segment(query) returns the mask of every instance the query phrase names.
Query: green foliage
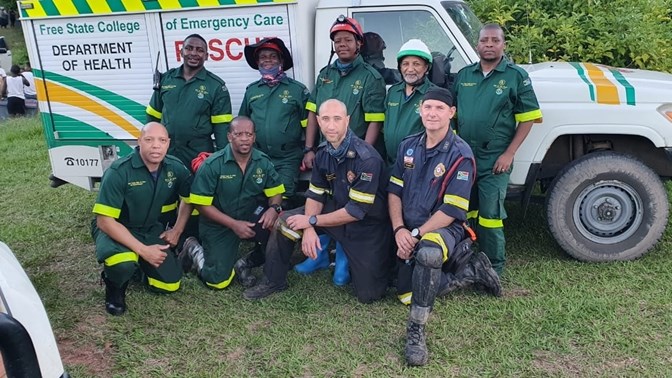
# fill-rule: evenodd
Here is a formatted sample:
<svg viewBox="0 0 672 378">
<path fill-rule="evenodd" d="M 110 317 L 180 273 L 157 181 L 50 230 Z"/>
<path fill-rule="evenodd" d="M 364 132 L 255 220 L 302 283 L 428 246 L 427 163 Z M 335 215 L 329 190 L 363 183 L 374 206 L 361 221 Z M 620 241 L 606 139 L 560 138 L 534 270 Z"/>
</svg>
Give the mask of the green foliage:
<svg viewBox="0 0 672 378">
<path fill-rule="evenodd" d="M 614 66 L 646 69 L 672 72 L 672 0 L 528 0 L 524 2 L 516 0 L 470 0 L 473 10 L 483 22 L 495 22 L 503 25 L 507 34 L 507 52 L 516 62 L 567 61 L 587 61 Z"/>
</svg>

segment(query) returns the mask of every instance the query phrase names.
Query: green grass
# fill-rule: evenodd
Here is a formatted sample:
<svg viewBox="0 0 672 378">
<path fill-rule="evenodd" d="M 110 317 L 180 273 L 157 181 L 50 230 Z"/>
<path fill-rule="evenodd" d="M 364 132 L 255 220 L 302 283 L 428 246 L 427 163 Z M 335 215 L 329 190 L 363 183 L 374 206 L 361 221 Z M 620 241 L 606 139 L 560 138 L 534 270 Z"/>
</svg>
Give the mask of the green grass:
<svg viewBox="0 0 672 378">
<path fill-rule="evenodd" d="M 509 257 L 503 298 L 496 299 L 473 292 L 463 292 L 438 300 L 428 326 L 430 362 L 425 368 L 409 368 L 404 365 L 403 350 L 407 310 L 393 296 L 372 305 L 360 305 L 348 290 L 332 287 L 328 271 L 307 278 L 290 273 L 290 290 L 262 301 L 251 303 L 242 299 L 242 288 L 237 284 L 222 292 L 209 291 L 192 276 L 183 281 L 183 289 L 174 295 L 154 295 L 136 284 L 129 289 L 127 315 L 118 318 L 105 315 L 103 307 L 103 288 L 98 284 L 99 268 L 95 261 L 93 244 L 88 233 L 94 194 L 69 185 L 54 189 L 49 187 L 50 165 L 38 120 L 20 119 L 0 123 L 0 240 L 8 243 L 24 266 L 45 303 L 68 371 L 74 376 L 187 377 L 285 377 L 289 376 L 360 377 L 514 376 L 518 377 L 565 376 L 642 376 L 659 377 L 672 375 L 672 304 L 669 287 L 672 280 L 671 237 L 669 231 L 654 250 L 635 262 L 602 264 L 580 263 L 564 255 L 547 231 L 541 206 L 532 206 L 524 219 L 520 209 L 512 204 L 506 225 Z"/>
<path fill-rule="evenodd" d="M 16 27 L 12 28 L 0 29 L 0 35 L 5 37 L 5 41 L 12 53 L 13 60 L 13 64 L 16 64 L 22 67 L 29 60 L 22 29 L 20 21 L 17 20 Z M 9 72 L 10 67 L 2 67 L 5 71 Z"/>
</svg>

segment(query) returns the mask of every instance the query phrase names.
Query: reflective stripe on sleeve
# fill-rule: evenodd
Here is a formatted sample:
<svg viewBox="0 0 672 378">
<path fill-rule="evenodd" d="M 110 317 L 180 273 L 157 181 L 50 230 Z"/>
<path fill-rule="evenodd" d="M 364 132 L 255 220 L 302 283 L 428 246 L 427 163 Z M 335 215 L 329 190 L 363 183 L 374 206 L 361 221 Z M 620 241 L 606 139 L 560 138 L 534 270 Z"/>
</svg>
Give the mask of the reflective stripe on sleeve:
<svg viewBox="0 0 672 378">
<path fill-rule="evenodd" d="M 171 204 L 163 205 L 161 209 L 161 213 L 164 213 L 172 211 L 176 209 L 177 209 L 178 204 L 177 200 L 176 202 L 172 203 Z"/>
<path fill-rule="evenodd" d="M 284 183 L 279 185 L 275 187 L 269 188 L 263 190 L 265 195 L 270 198 L 276 195 L 281 194 L 285 192 Z"/>
<path fill-rule="evenodd" d="M 478 210 L 474 210 L 467 212 L 467 219 L 476 219 L 478 216 Z"/>
<path fill-rule="evenodd" d="M 224 123 L 228 123 L 232 121 L 233 117 L 232 114 L 225 114 L 221 115 L 215 115 L 211 116 L 211 123 L 216 124 Z"/>
<path fill-rule="evenodd" d="M 366 113 L 365 112 L 364 117 L 365 122 L 383 122 L 385 118 L 384 113 Z"/>
<path fill-rule="evenodd" d="M 375 199 L 375 195 L 358 191 L 351 188 L 349 192 L 349 198 L 355 201 L 368 204 L 373 204 Z"/>
<path fill-rule="evenodd" d="M 155 118 L 160 119 L 162 118 L 162 113 L 156 110 L 150 106 L 148 105 L 146 109 L 146 113 Z"/>
<path fill-rule="evenodd" d="M 109 206 L 98 203 L 96 203 L 93 208 L 93 213 L 97 214 L 111 217 L 115 219 L 118 219 L 120 215 L 121 209 L 119 209 Z"/>
<path fill-rule="evenodd" d="M 208 206 L 212 205 L 214 197 L 210 196 L 203 196 L 192 193 L 190 195 L 190 202 L 191 204 Z"/>
<path fill-rule="evenodd" d="M 444 204 L 447 204 L 452 205 L 466 211 L 467 210 L 468 210 L 469 205 L 469 201 L 465 198 L 454 195 L 444 195 Z"/>
<path fill-rule="evenodd" d="M 390 178 L 390 182 L 402 188 L 404 187 L 404 182 L 403 180 L 398 178 L 394 176 L 391 176 Z"/>
<path fill-rule="evenodd" d="M 515 118 L 516 122 L 526 122 L 531 121 L 542 118 L 542 113 L 540 109 L 518 114 L 515 114 Z"/>
<path fill-rule="evenodd" d="M 305 108 L 306 109 L 314 113 L 317 113 L 317 107 L 315 103 L 311 102 L 307 102 Z"/>
<path fill-rule="evenodd" d="M 310 185 L 309 183 L 309 191 L 310 191 L 317 195 L 322 195 L 326 193 L 330 193 L 328 189 L 321 188 L 316 186 L 311 183 Z"/>
</svg>

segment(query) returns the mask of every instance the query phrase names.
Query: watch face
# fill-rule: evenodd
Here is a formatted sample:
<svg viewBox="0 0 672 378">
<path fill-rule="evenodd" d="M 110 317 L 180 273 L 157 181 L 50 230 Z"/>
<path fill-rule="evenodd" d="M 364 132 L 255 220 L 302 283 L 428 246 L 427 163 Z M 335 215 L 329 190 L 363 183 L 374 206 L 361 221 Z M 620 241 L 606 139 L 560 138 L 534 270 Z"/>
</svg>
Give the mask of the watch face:
<svg viewBox="0 0 672 378">
<path fill-rule="evenodd" d="M 411 236 L 417 238 L 421 235 L 419 235 L 419 230 L 418 228 L 414 228 L 411 232 Z"/>
<path fill-rule="evenodd" d="M 313 216 L 310 216 L 309 220 L 309 224 L 313 226 L 316 225 L 317 221 L 317 219 L 315 215 L 311 215 Z"/>
</svg>

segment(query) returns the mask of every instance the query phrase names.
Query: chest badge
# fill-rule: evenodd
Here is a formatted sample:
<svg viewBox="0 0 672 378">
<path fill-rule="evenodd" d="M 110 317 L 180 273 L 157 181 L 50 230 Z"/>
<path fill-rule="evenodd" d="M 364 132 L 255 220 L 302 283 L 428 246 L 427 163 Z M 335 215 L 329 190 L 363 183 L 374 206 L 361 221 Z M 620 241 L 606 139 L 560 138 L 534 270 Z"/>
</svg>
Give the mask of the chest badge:
<svg viewBox="0 0 672 378">
<path fill-rule="evenodd" d="M 165 180 L 166 183 L 168 188 L 172 188 L 176 179 L 176 178 L 173 172 L 172 171 L 168 171 Z"/>
<path fill-rule="evenodd" d="M 413 156 L 404 156 L 404 160 L 403 158 L 404 163 L 404 167 L 408 169 L 413 169 L 414 167 L 414 160 Z M 413 150 L 408 150 L 411 151 Z M 407 152 L 408 154 L 408 151 Z"/>
<path fill-rule="evenodd" d="M 358 95 L 361 89 L 363 89 L 363 85 L 362 85 L 360 80 L 356 80 L 354 84 L 351 86 L 353 89 L 352 93 L 354 94 L 352 95 Z"/>
<path fill-rule="evenodd" d="M 446 171 L 446 169 L 443 163 L 439 163 L 434 169 L 433 173 L 436 178 L 441 177 Z"/>
<path fill-rule="evenodd" d="M 330 173 L 325 176 L 327 181 L 331 181 L 335 180 L 336 176 L 334 173 Z"/>
<path fill-rule="evenodd" d="M 197 97 L 200 99 L 202 99 L 208 94 L 207 89 L 204 85 L 202 85 L 195 89 L 196 94 L 197 92 Z"/>
<path fill-rule="evenodd" d="M 257 168 L 253 176 L 254 179 L 257 184 L 261 184 L 263 182 L 264 174 L 263 170 L 261 168 Z"/>
<path fill-rule="evenodd" d="M 333 79 L 332 81 L 329 77 L 324 76 L 319 78 L 323 85 L 324 84 L 329 84 L 333 83 Z"/>
<path fill-rule="evenodd" d="M 290 98 L 292 98 L 292 96 L 290 95 L 288 90 L 284 90 L 282 94 L 279 95 L 279 99 L 280 97 L 283 104 L 287 104 Z"/>
<path fill-rule="evenodd" d="M 418 114 L 420 113 L 420 102 L 417 102 L 415 105 L 415 113 Z"/>
<path fill-rule="evenodd" d="M 351 158 L 355 158 L 356 154 L 355 151 L 351 150 L 349 150 L 346 155 L 346 157 Z"/>
<path fill-rule="evenodd" d="M 503 89 L 507 89 L 506 82 L 505 80 L 500 80 L 494 87 L 496 88 L 495 92 L 497 95 L 501 95 L 503 93 Z"/>
<path fill-rule="evenodd" d="M 356 174 L 352 171 L 348 171 L 347 174 L 347 179 L 349 183 L 351 183 L 355 180 L 356 176 Z"/>
</svg>

